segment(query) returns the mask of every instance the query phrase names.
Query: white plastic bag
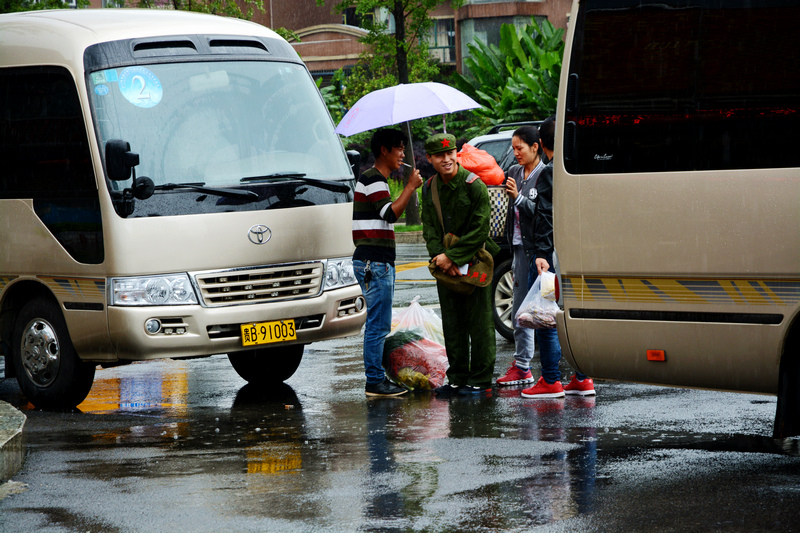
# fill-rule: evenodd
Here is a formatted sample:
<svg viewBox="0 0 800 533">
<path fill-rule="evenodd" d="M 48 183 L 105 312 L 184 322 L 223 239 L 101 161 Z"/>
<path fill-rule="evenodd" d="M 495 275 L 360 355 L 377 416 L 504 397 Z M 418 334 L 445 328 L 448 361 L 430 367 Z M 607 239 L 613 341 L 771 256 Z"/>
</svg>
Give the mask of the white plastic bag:
<svg viewBox="0 0 800 533">
<path fill-rule="evenodd" d="M 444 342 L 441 320 L 432 310 L 423 308 L 418 302 L 420 296 L 415 296 L 408 308 L 393 313 L 391 330 L 385 341 L 383 359 L 383 364 L 389 377 L 397 382 L 402 383 L 412 389 L 433 389 L 444 384 L 448 363 Z"/>
<path fill-rule="evenodd" d="M 442 345 L 444 345 L 444 341 L 441 318 L 435 312 L 430 309 L 423 308 L 419 303 L 420 296 L 415 296 L 410 303 L 408 307 L 400 311 L 393 310 L 392 323 L 390 336 L 399 331 L 413 331 L 417 333 L 422 337 Z"/>
<path fill-rule="evenodd" d="M 555 317 L 558 310 L 558 305 L 555 301 L 555 273 L 545 272 L 537 278 L 522 303 L 515 317 L 516 323 L 518 327 L 538 329 L 551 329 L 556 327 Z"/>
</svg>

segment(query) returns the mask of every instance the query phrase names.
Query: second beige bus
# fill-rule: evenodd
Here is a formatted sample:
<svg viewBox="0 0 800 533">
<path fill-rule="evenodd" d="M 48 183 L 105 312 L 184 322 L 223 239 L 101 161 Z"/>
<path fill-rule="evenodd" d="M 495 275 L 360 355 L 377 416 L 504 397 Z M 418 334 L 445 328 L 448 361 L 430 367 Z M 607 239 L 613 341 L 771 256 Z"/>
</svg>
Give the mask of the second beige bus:
<svg viewBox="0 0 800 533">
<path fill-rule="evenodd" d="M 554 174 L 554 226 L 562 308 L 557 326 L 564 355 L 579 370 L 593 377 L 779 395 L 773 435 L 780 437 L 800 434 L 800 151 L 796 146 L 800 129 L 800 5 L 784 0 L 725 2 L 698 0 L 579 0 L 573 4 L 559 96 Z"/>
</svg>

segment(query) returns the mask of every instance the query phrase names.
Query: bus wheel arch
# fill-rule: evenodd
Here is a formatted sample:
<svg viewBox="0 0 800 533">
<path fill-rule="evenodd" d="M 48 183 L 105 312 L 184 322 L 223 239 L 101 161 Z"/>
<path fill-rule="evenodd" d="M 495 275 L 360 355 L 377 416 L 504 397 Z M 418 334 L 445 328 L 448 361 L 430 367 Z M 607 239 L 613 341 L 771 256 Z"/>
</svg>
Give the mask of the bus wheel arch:
<svg viewBox="0 0 800 533">
<path fill-rule="evenodd" d="M 245 351 L 228 353 L 228 358 L 236 372 L 249 383 L 269 385 L 281 383 L 291 377 L 298 368 L 303 356 L 305 345 L 300 344 L 263 347 Z"/>
<path fill-rule="evenodd" d="M 800 315 L 794 318 L 785 342 L 779 366 L 778 389 L 778 397 L 773 436 L 778 439 L 800 435 Z"/>
<path fill-rule="evenodd" d="M 40 409 L 72 409 L 85 399 L 92 387 L 95 371 L 95 365 L 81 360 L 74 348 L 60 307 L 54 298 L 39 295 L 24 302 L 17 313 L 11 337 L 11 357 L 15 375 L 22 391 L 30 402 Z"/>
</svg>

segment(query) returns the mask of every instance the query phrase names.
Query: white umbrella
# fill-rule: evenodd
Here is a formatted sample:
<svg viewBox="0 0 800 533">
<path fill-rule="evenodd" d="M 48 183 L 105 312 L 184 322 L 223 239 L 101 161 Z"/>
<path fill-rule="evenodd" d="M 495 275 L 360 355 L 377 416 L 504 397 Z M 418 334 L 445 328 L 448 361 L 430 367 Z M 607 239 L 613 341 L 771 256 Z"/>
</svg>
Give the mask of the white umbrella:
<svg viewBox="0 0 800 533">
<path fill-rule="evenodd" d="M 416 119 L 480 107 L 473 99 L 455 88 L 436 82 L 423 82 L 421 83 L 401 84 L 369 93 L 357 101 L 341 120 L 335 131 L 341 135 L 348 136 L 369 130 L 401 123 Z"/>
</svg>

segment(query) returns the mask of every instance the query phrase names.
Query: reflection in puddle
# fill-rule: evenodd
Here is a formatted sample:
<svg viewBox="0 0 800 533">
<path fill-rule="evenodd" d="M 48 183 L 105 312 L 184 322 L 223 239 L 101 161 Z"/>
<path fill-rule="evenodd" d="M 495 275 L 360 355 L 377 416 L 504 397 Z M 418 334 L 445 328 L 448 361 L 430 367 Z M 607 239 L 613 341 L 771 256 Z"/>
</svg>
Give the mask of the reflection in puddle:
<svg viewBox="0 0 800 533">
<path fill-rule="evenodd" d="M 341 397 L 333 401 L 309 394 L 301 402 L 293 388 L 284 384 L 277 387 L 242 386 L 229 408 L 197 405 L 189 400 L 191 393 L 187 366 L 179 363 L 137 368 L 135 372 L 119 371 L 99 372 L 91 394 L 78 408 L 85 413 L 134 415 L 121 427 L 92 434 L 92 440 L 103 446 L 135 441 L 152 446 L 148 452 L 116 465 L 115 475 L 166 477 L 172 474 L 171 482 L 197 474 L 237 480 L 215 494 L 237 512 L 276 519 L 312 521 L 321 528 L 350 524 L 352 529 L 407 530 L 436 530 L 446 523 L 451 530 L 522 530 L 592 512 L 595 497 L 596 439 L 593 398 L 573 398 L 555 401 L 529 401 L 513 397 L 436 399 L 432 394 L 418 394 L 405 399 Z M 109 475 L 104 465 L 96 465 L 98 475 Z"/>
<path fill-rule="evenodd" d="M 142 365 L 128 375 L 121 375 L 117 369 L 98 370 L 90 394 L 76 409 L 85 413 L 97 413 L 107 411 L 136 411 L 155 408 L 174 409 L 185 412 L 187 405 L 188 381 L 188 370 L 184 363 L 176 362 L 170 365 Z"/>
<path fill-rule="evenodd" d="M 246 449 L 247 465 L 247 474 L 276 474 L 299 470 L 303 465 L 301 449 L 299 443 L 267 443 L 249 447 Z"/>
<path fill-rule="evenodd" d="M 517 416 L 509 415 L 509 404 L 488 400 L 442 401 L 424 395 L 402 402 L 387 400 L 367 402 L 367 440 L 370 462 L 369 476 L 362 483 L 367 504 L 362 514 L 365 519 L 391 519 L 392 528 L 424 529 L 433 515 L 438 525 L 446 524 L 454 530 L 513 529 L 548 523 L 592 511 L 594 497 L 596 458 L 596 431 L 594 427 L 566 429 L 569 421 L 556 419 L 564 413 L 565 402 L 516 402 Z M 594 401 L 581 401 L 567 405 L 573 417 L 577 411 L 583 416 L 594 407 Z"/>
<path fill-rule="evenodd" d="M 723 451 L 753 453 L 764 453 L 800 457 L 800 440 L 797 438 L 778 439 L 769 437 L 754 435 L 734 435 L 728 438 L 715 439 L 711 441 L 706 441 L 687 446 L 680 446 L 684 448 L 711 451 Z"/>
<path fill-rule="evenodd" d="M 305 411 L 288 390 L 276 396 L 250 389 L 241 391 L 231 411 L 231 422 L 245 432 L 242 442 L 245 451 L 248 492 L 255 497 L 270 497 L 271 504 L 259 511 L 274 519 L 304 519 L 322 528 L 349 523 L 354 530 L 368 524 L 370 530 L 436 530 L 446 523 L 451 530 L 489 530 L 526 529 L 592 511 L 595 487 L 596 443 L 594 427 L 568 428 L 568 419 L 557 431 L 555 412 L 564 418 L 564 409 L 521 402 L 513 407 L 504 401 L 442 401 L 425 394 L 404 399 L 391 398 L 349 401 Z M 573 417 L 587 406 L 576 401 L 565 407 Z"/>
<path fill-rule="evenodd" d="M 303 466 L 303 448 L 307 441 L 302 432 L 304 425 L 300 401 L 292 388 L 284 383 L 269 387 L 261 387 L 250 384 L 246 385 L 238 392 L 231 410 L 231 420 L 237 425 L 245 428 L 255 420 L 261 420 L 258 426 L 246 429 L 245 443 L 258 440 L 258 444 L 246 444 L 247 474 L 271 475 L 298 472 Z"/>
</svg>

